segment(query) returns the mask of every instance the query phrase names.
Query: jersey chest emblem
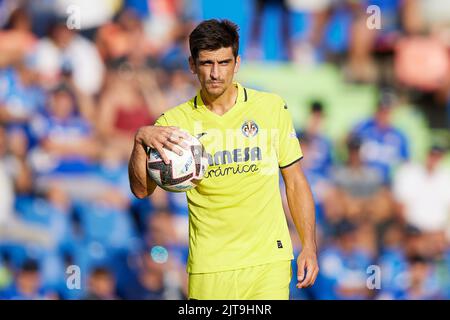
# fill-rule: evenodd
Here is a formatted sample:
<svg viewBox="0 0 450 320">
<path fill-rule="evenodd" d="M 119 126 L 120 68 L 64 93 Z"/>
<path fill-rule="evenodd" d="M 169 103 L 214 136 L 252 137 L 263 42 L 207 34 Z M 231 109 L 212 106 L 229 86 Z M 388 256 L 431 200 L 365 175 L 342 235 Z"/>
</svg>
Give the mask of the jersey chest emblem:
<svg viewBox="0 0 450 320">
<path fill-rule="evenodd" d="M 255 121 L 251 120 L 246 120 L 241 127 L 241 130 L 244 136 L 247 137 L 253 137 L 257 134 L 259 129 L 258 126 Z"/>
</svg>

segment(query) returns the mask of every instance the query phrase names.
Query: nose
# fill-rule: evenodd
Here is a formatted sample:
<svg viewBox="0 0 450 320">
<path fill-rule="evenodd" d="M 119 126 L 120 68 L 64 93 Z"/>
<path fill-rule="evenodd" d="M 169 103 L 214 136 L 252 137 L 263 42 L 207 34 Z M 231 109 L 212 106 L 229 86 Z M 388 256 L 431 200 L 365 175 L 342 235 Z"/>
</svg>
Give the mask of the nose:
<svg viewBox="0 0 450 320">
<path fill-rule="evenodd" d="M 218 63 L 214 63 L 211 68 L 210 75 L 211 79 L 213 80 L 217 80 L 219 77 L 219 67 Z"/>
</svg>

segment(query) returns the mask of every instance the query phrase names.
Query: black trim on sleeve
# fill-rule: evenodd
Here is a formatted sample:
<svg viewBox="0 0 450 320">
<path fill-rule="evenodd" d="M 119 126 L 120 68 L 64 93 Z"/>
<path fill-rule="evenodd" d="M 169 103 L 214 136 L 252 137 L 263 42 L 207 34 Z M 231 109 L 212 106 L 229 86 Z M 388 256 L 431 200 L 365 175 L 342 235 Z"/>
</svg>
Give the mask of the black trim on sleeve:
<svg viewBox="0 0 450 320">
<path fill-rule="evenodd" d="M 243 88 L 244 92 L 244 102 L 247 102 L 248 98 L 247 93 L 247 91 L 245 87 Z"/>
<path fill-rule="evenodd" d="M 281 166 L 278 168 L 282 169 L 286 168 L 294 164 L 299 161 L 304 157 L 302 155 L 301 157 L 295 160 L 289 164 L 288 164 L 284 166 Z"/>
<path fill-rule="evenodd" d="M 197 96 L 195 96 L 194 99 L 194 107 L 197 108 Z"/>
</svg>

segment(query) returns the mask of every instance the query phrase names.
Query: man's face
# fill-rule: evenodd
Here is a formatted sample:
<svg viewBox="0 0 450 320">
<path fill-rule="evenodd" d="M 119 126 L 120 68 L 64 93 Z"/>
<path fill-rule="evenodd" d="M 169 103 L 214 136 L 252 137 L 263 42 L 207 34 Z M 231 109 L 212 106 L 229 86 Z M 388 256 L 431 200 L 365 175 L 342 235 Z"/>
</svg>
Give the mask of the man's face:
<svg viewBox="0 0 450 320">
<path fill-rule="evenodd" d="M 108 297 L 113 295 L 114 294 L 115 286 L 115 282 L 111 275 L 105 274 L 100 274 L 102 275 L 97 275 L 91 278 L 90 280 L 91 290 L 95 293 L 102 297 Z"/>
<path fill-rule="evenodd" d="M 38 272 L 34 271 L 22 271 L 19 275 L 17 279 L 17 284 L 19 288 L 20 291 L 24 294 L 34 294 L 38 291 L 40 283 L 40 277 Z"/>
<path fill-rule="evenodd" d="M 391 113 L 391 109 L 389 108 L 383 108 L 379 110 L 378 110 L 376 114 L 376 120 L 378 124 L 381 128 L 386 128 L 390 126 Z"/>
<path fill-rule="evenodd" d="M 427 163 L 428 167 L 432 169 L 438 166 L 440 162 L 441 162 L 445 155 L 444 152 L 434 151 L 430 151 L 428 155 Z"/>
<path fill-rule="evenodd" d="M 69 93 L 65 91 L 60 91 L 55 93 L 51 96 L 50 103 L 50 108 L 53 115 L 60 119 L 65 119 L 69 117 L 72 113 L 74 109 L 74 107 L 72 99 Z"/>
<path fill-rule="evenodd" d="M 195 62 L 191 56 L 189 59 L 190 67 L 192 72 L 197 75 L 203 90 L 211 97 L 217 97 L 223 94 L 228 87 L 232 85 L 234 74 L 238 71 L 240 63 L 240 59 L 239 55 L 235 60 L 231 47 L 226 48 L 221 48 L 217 50 L 210 51 L 204 50 L 200 51 L 198 59 Z"/>
</svg>

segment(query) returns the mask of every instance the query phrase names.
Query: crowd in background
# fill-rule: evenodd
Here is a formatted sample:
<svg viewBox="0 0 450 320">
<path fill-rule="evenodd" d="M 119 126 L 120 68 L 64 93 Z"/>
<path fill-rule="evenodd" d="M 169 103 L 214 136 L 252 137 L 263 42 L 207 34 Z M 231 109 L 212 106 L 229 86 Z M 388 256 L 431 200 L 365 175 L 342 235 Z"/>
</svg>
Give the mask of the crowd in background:
<svg viewBox="0 0 450 320">
<path fill-rule="evenodd" d="M 151 124 L 165 110 L 195 96 L 197 85 L 187 66 L 189 32 L 201 18 L 202 1 L 175 0 L 79 1 L 75 11 L 67 10 L 73 1 L 56 0 L 38 1 L 0 1 L 0 299 L 185 299 L 187 295 L 188 212 L 184 193 L 166 193 L 159 188 L 149 199 L 138 200 L 130 193 L 127 169 L 135 132 L 139 127 Z M 327 106 L 321 101 L 311 101 L 309 117 L 304 127 L 297 129 L 304 156 L 302 163 L 315 197 L 320 274 L 314 288 L 296 290 L 294 276 L 291 287 L 291 299 L 450 299 L 450 169 L 442 164 L 449 145 L 431 142 L 423 162 L 411 161 L 411 141 L 391 123 L 391 115 L 399 96 L 409 98 L 427 118 L 430 128 L 450 129 L 450 8 L 439 1 L 422 0 L 357 1 L 253 0 L 254 14 L 243 59 L 264 61 L 264 51 L 260 43 L 265 9 L 280 7 L 283 15 L 280 31 L 285 44 L 281 59 L 300 64 L 332 63 L 339 68 L 347 81 L 354 83 L 370 83 L 380 88 L 374 114 L 347 133 L 344 148 L 322 132 Z M 295 37 L 288 19 L 293 11 L 305 13 L 311 21 L 302 38 Z M 367 28 L 366 7 L 371 4 L 378 4 L 385 19 L 380 30 Z M 290 216 L 281 181 L 285 209 L 297 257 L 302 247 Z M 77 7 L 83 13 L 82 30 L 67 27 L 76 23 Z M 380 276 L 380 286 L 374 289 L 367 282 L 371 276 Z M 417 60 L 424 66 L 417 71 Z"/>
</svg>

